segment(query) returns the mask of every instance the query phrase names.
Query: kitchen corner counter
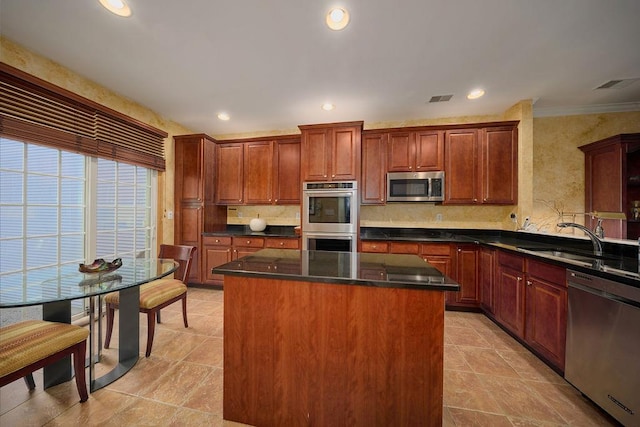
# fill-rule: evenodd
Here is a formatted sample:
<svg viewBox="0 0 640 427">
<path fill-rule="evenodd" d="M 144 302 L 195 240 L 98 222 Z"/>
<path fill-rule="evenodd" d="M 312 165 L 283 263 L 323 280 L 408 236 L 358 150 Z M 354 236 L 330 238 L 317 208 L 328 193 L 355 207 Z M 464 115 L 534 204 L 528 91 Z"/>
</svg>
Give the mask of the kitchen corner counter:
<svg viewBox="0 0 640 427">
<path fill-rule="evenodd" d="M 215 268 L 212 273 L 218 274 L 286 280 L 305 281 L 324 283 L 440 291 L 459 291 L 459 285 L 416 255 L 404 255 L 361 253 L 275 249 L 265 249 Z"/>
</svg>

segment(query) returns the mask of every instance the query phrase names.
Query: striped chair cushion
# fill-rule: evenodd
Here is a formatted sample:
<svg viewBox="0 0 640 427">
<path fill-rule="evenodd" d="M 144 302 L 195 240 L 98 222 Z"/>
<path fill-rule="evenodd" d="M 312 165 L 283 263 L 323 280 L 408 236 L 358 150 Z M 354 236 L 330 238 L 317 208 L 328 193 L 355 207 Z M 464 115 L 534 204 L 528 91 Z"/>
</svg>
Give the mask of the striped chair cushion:
<svg viewBox="0 0 640 427">
<path fill-rule="evenodd" d="M 81 327 L 63 323 L 35 320 L 28 320 L 0 328 L 0 377 L 4 376 L 61 351 L 85 340 L 89 334 L 88 330 Z"/>
<path fill-rule="evenodd" d="M 140 286 L 140 308 L 147 309 L 151 309 L 161 304 L 186 292 L 187 292 L 187 287 L 182 281 L 175 279 L 159 279 Z M 105 302 L 119 304 L 119 292 L 114 292 L 105 296 Z"/>
</svg>

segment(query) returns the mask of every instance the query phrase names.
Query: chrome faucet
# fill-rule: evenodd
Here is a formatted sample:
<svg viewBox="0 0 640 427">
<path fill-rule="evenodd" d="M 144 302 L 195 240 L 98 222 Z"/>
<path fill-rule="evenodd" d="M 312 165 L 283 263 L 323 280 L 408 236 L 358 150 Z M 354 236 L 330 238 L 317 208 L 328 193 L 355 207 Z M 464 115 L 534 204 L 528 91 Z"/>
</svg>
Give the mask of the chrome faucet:
<svg viewBox="0 0 640 427">
<path fill-rule="evenodd" d="M 582 225 L 575 223 L 567 222 L 557 223 L 557 227 L 563 228 L 572 227 L 577 228 L 581 230 L 588 235 L 591 240 L 593 245 L 594 255 L 597 256 L 603 256 L 603 250 L 601 241 L 599 237 L 586 227 Z"/>
</svg>

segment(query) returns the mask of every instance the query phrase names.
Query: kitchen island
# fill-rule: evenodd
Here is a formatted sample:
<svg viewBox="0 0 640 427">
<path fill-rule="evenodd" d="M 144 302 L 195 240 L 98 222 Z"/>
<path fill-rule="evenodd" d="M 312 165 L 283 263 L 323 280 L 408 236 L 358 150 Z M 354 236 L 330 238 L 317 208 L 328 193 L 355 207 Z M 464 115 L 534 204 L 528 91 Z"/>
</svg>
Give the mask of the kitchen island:
<svg viewBox="0 0 640 427">
<path fill-rule="evenodd" d="M 224 419 L 252 425 L 269 426 L 326 425 L 337 426 L 442 425 L 443 370 L 444 292 L 459 290 L 457 284 L 417 256 L 401 255 L 267 249 L 213 269 L 215 273 L 224 275 Z"/>
</svg>

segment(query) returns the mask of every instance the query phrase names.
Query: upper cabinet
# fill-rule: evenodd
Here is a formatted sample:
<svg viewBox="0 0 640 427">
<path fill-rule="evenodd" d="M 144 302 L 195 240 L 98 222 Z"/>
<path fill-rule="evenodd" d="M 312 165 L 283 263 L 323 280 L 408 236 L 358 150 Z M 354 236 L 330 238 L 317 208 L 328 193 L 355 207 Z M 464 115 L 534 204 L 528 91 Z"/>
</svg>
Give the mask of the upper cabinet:
<svg viewBox="0 0 640 427">
<path fill-rule="evenodd" d="M 443 170 L 444 164 L 444 131 L 436 130 L 419 130 L 417 131 L 391 131 L 388 136 L 387 165 L 388 172 L 406 172 L 439 171 Z"/>
<path fill-rule="evenodd" d="M 362 121 L 354 122 L 314 125 L 305 125 L 299 126 L 302 134 L 301 161 L 302 181 L 323 181 L 360 180 L 360 170 Z"/>
<path fill-rule="evenodd" d="M 626 214 L 627 220 L 609 219 L 603 219 L 603 227 L 605 231 L 605 237 L 628 239 L 636 239 L 640 237 L 640 133 L 634 134 L 623 134 L 614 136 L 579 147 L 585 153 L 585 212 L 597 211 L 604 212 L 622 212 Z M 586 226 L 593 229 L 596 220 L 586 215 Z"/>
<path fill-rule="evenodd" d="M 388 133 L 384 132 L 363 132 L 362 139 L 362 176 L 360 188 L 361 198 L 361 203 L 369 205 L 383 205 L 386 200 L 386 179 L 387 149 Z"/>
<path fill-rule="evenodd" d="M 502 126 L 487 126 L 475 128 L 467 128 L 447 130 L 444 137 L 445 177 L 445 204 L 501 204 L 508 205 L 517 203 L 517 178 L 518 174 L 517 165 L 517 128 L 515 123 L 509 123 Z"/>
<path fill-rule="evenodd" d="M 216 203 L 224 205 L 291 204 L 300 204 L 300 138 L 293 136 L 259 139 L 252 139 L 218 144 L 217 154 Z"/>
</svg>

